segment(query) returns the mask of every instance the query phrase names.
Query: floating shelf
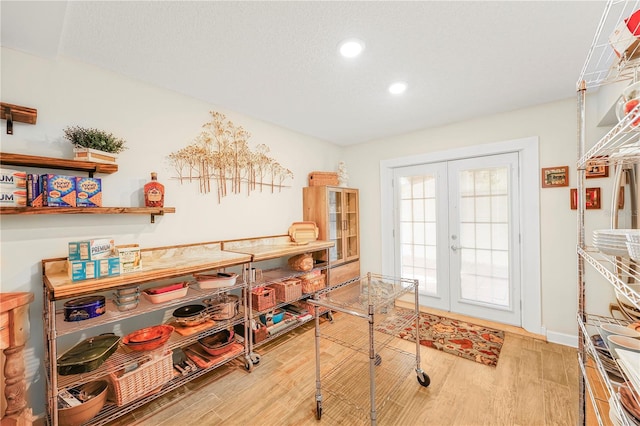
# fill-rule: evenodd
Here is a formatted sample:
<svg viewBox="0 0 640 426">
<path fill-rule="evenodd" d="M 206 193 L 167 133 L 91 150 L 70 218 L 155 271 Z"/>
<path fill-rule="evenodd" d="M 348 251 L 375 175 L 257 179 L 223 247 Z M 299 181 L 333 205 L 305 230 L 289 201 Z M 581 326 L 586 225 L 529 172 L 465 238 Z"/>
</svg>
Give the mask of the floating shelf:
<svg viewBox="0 0 640 426">
<path fill-rule="evenodd" d="M 72 160 L 20 154 L 6 153 L 0 153 L 0 164 L 16 166 L 44 168 L 62 170 L 83 171 L 88 173 L 92 178 L 94 173 L 111 174 L 118 171 L 118 165 L 85 161 Z"/>
<path fill-rule="evenodd" d="M 147 214 L 151 216 L 151 223 L 155 223 L 155 216 L 161 216 L 167 213 L 175 213 L 175 207 L 164 207 L 162 208 L 152 207 L 66 207 L 0 207 L 0 215 L 32 215 L 55 214 L 143 214 Z"/>
</svg>

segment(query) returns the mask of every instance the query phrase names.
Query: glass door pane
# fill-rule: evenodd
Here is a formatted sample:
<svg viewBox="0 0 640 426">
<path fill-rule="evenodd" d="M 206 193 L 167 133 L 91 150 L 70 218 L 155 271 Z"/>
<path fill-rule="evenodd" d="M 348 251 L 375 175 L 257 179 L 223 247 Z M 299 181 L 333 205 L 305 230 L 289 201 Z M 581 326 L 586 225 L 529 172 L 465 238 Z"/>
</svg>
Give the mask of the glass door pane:
<svg viewBox="0 0 640 426">
<path fill-rule="evenodd" d="M 343 246 L 342 242 L 343 234 L 343 209 L 341 192 L 333 190 L 328 190 L 329 210 L 329 239 L 335 242 L 335 246 L 329 250 L 331 262 L 340 261 L 344 258 Z"/>
<path fill-rule="evenodd" d="M 358 232 L 359 232 L 358 219 L 358 203 L 357 194 L 355 191 L 345 190 L 344 194 L 345 206 L 345 214 L 346 218 L 345 223 L 345 234 L 346 260 L 350 260 L 352 258 L 358 257 L 359 253 L 359 247 L 358 243 L 359 239 Z"/>
</svg>

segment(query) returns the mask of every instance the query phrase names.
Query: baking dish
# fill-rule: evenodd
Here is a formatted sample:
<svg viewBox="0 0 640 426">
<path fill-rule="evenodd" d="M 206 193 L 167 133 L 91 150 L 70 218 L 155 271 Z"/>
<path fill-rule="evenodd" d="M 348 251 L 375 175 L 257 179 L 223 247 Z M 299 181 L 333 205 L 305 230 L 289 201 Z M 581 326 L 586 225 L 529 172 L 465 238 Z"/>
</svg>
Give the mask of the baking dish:
<svg viewBox="0 0 640 426">
<path fill-rule="evenodd" d="M 148 327 L 135 331 L 127 335 L 123 339 L 123 344 L 129 348 L 136 351 L 143 351 L 157 349 L 168 341 L 175 327 L 168 325 L 162 324 L 160 325 Z"/>
<path fill-rule="evenodd" d="M 218 288 L 229 287 L 235 285 L 238 275 L 239 274 L 233 273 L 225 273 L 219 272 L 215 274 L 194 274 L 194 277 L 198 283 L 199 287 L 203 289 Z"/>
<path fill-rule="evenodd" d="M 57 360 L 57 370 L 60 375 L 70 375 L 90 372 L 96 369 L 112 354 L 117 350 L 120 337 L 113 334 L 104 334 L 91 337 L 79 343 L 60 356 Z"/>
<path fill-rule="evenodd" d="M 153 288 L 144 290 L 142 293 L 147 300 L 152 303 L 156 304 L 161 303 L 180 298 L 186 296 L 188 290 L 189 282 L 181 282 L 173 285 Z"/>
<path fill-rule="evenodd" d="M 222 330 L 222 331 L 206 337 L 199 339 L 198 342 L 200 345 L 208 354 L 216 356 L 227 352 L 233 348 L 234 336 L 234 332 L 231 330 Z"/>
</svg>

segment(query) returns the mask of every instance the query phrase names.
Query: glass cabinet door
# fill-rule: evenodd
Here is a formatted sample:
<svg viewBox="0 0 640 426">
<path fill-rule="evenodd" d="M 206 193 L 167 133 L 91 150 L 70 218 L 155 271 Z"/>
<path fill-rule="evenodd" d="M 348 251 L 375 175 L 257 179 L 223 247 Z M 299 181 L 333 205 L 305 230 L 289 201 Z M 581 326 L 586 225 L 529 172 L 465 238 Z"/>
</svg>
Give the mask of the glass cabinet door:
<svg viewBox="0 0 640 426">
<path fill-rule="evenodd" d="M 329 239 L 335 243 L 334 247 L 330 249 L 330 261 L 333 262 L 344 260 L 344 253 L 342 239 L 343 239 L 344 217 L 342 193 L 339 191 L 328 189 L 329 213 L 328 227 L 329 235 Z"/>
<path fill-rule="evenodd" d="M 345 207 L 344 210 L 344 217 L 345 221 L 344 226 L 344 249 L 346 253 L 345 257 L 348 261 L 352 258 L 358 258 L 359 254 L 358 221 L 358 195 L 356 191 L 345 190 L 343 194 Z"/>
</svg>

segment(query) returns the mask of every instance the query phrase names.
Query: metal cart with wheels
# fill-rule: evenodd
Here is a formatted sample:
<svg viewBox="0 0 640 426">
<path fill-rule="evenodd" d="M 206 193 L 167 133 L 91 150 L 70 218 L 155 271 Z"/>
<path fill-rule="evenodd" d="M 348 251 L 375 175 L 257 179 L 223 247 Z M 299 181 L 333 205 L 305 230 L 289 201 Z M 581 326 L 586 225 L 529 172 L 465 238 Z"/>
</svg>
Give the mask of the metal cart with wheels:
<svg viewBox="0 0 640 426">
<path fill-rule="evenodd" d="M 406 383 L 413 369 L 421 386 L 428 387 L 431 379 L 420 367 L 420 344 L 419 327 L 414 327 L 416 331 L 415 355 L 406 349 L 413 345 L 395 337 L 397 331 L 410 329 L 419 320 L 418 281 L 369 273 L 367 275 L 322 292 L 309 302 L 315 307 L 316 416 L 319 421 L 323 414 L 323 403 L 330 411 L 326 415 L 333 415 L 345 422 L 362 423 L 368 417 L 373 426 L 385 415 L 382 408 L 399 395 L 398 388 Z M 346 315 L 335 315 L 334 320 L 320 328 L 320 308 L 358 318 L 365 321 L 349 321 Z M 406 310 L 396 307 L 398 297 L 413 292 L 415 304 L 413 309 Z M 330 345 L 321 350 L 321 340 L 328 340 L 339 345 Z M 368 390 L 362 386 L 362 377 L 369 376 Z M 330 357 L 330 362 L 321 363 L 321 351 L 323 356 Z"/>
</svg>

